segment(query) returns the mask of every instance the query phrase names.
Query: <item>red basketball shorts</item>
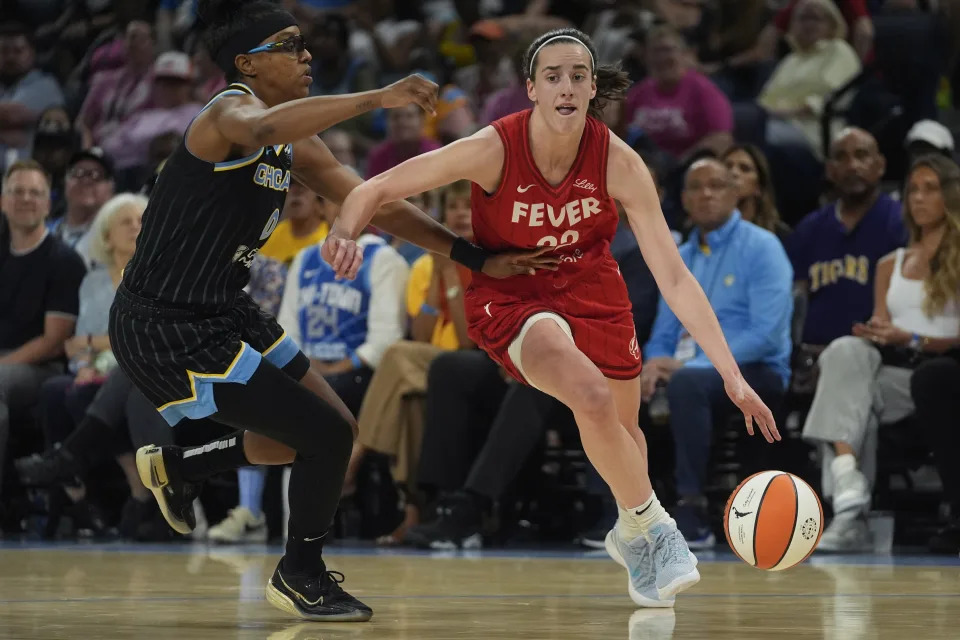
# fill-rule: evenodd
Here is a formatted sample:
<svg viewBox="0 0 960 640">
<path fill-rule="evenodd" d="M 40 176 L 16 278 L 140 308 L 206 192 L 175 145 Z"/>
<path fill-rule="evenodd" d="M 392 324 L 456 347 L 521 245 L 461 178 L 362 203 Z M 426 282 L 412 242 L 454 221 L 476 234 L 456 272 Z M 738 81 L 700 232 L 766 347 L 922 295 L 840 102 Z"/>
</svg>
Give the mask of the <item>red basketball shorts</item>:
<svg viewBox="0 0 960 640">
<path fill-rule="evenodd" d="M 511 350 L 511 345 L 520 338 L 527 320 L 539 313 L 555 314 L 565 323 L 575 344 L 599 369 L 608 378 L 625 380 L 637 377 L 643 367 L 630 303 L 625 285 L 611 257 L 595 269 L 583 270 L 576 279 L 571 278 L 561 287 L 556 288 L 548 281 L 544 287 L 537 276 L 516 276 L 516 278 L 531 278 L 530 287 L 526 289 L 514 285 L 505 292 L 494 284 L 478 284 L 476 279 L 466 295 L 466 307 L 470 338 L 519 381 L 526 383 L 520 363 L 515 362 L 510 353 L 519 354 L 519 343 Z"/>
</svg>

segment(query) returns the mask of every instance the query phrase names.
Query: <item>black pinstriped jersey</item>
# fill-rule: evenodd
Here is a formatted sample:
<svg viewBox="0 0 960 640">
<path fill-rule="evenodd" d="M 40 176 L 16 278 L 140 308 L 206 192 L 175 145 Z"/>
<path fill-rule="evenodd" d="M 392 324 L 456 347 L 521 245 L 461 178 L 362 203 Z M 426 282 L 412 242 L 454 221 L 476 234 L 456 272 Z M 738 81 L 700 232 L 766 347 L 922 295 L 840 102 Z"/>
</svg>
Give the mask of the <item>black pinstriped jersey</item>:
<svg viewBox="0 0 960 640">
<path fill-rule="evenodd" d="M 131 292 L 147 299 L 180 307 L 228 305 L 249 281 L 253 259 L 276 227 L 291 179 L 292 145 L 265 146 L 246 157 L 215 163 L 200 160 L 188 150 L 184 139 L 166 162 L 151 194 L 134 255 L 124 272 L 123 284 Z M 222 96 L 253 92 L 246 85 L 236 82 L 214 96 L 206 108 Z"/>
</svg>

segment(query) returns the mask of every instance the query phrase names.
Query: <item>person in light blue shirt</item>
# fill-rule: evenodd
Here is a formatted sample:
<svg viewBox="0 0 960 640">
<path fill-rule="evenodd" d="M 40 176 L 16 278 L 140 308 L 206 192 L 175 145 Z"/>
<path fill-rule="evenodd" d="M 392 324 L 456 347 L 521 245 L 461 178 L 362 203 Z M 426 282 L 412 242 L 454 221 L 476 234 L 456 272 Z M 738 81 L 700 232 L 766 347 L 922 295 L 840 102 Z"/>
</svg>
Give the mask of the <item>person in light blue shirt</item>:
<svg viewBox="0 0 960 640">
<path fill-rule="evenodd" d="M 696 228 L 680 249 L 680 255 L 710 301 L 733 354 L 745 378 L 774 412 L 782 399 L 790 374 L 793 267 L 776 235 L 742 219 L 736 207 L 737 193 L 730 171 L 717 159 L 707 158 L 695 162 L 686 173 L 682 202 Z M 644 368 L 641 377 L 644 397 L 651 398 L 658 388 L 665 392 L 674 439 L 677 489 L 681 501 L 673 515 L 691 548 L 707 548 L 716 542 L 704 516 L 707 505 L 703 492 L 712 437 L 713 416 L 733 407 L 727 398 L 720 374 L 714 369 L 701 348 L 693 341 L 661 296 L 651 336 L 643 350 Z"/>
</svg>

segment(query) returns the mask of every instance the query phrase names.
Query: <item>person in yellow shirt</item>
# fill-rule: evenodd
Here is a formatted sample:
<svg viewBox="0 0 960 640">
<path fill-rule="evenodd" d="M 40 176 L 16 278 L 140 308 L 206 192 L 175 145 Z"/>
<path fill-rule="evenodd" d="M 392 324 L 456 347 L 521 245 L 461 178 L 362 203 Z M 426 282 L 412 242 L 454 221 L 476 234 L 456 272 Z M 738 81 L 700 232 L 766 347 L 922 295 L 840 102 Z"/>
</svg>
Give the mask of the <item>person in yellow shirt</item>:
<svg viewBox="0 0 960 640">
<path fill-rule="evenodd" d="M 369 449 L 391 456 L 393 478 L 406 498 L 405 519 L 394 532 L 377 540 L 381 544 L 400 544 L 408 528 L 419 523 L 420 503 L 417 493 L 416 471 L 419 463 L 424 421 L 424 404 L 429 366 L 442 352 L 458 349 L 473 349 L 477 345 L 468 337 L 463 294 L 471 275 L 446 257 L 425 254 L 413 263 L 407 285 L 406 300 L 410 321 L 410 340 L 401 341 L 388 348 L 374 374 L 358 415 L 359 433 L 346 474 L 344 494 L 352 493 L 361 463 Z M 463 179 L 440 190 L 441 221 L 456 234 L 469 240 L 473 236 L 471 219 L 470 182 Z"/>
</svg>

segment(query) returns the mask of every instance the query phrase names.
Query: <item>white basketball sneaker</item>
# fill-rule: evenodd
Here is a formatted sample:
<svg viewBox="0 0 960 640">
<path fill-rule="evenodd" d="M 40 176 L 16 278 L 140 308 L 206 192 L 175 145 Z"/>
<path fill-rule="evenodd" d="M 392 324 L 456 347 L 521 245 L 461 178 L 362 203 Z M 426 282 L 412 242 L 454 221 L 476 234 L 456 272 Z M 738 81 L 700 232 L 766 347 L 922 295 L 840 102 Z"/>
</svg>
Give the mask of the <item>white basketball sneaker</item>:
<svg viewBox="0 0 960 640">
<path fill-rule="evenodd" d="M 628 542 L 623 540 L 615 527 L 608 532 L 605 541 L 605 549 L 612 559 L 628 571 L 628 593 L 635 604 L 642 607 L 652 607 L 661 608 L 674 606 L 675 598 L 662 599 L 658 592 L 656 582 L 657 575 L 653 560 L 652 548 L 646 537 L 640 536 Z"/>
<path fill-rule="evenodd" d="M 695 585 L 701 578 L 696 566 L 698 561 L 690 550 L 682 534 L 674 522 L 657 523 L 650 529 L 648 534 L 656 573 L 656 587 L 661 600 L 671 599 L 677 594 Z"/>
<path fill-rule="evenodd" d="M 230 510 L 227 517 L 208 531 L 208 539 L 214 542 L 228 544 L 236 544 L 250 542 L 266 542 L 268 534 L 265 515 L 261 513 L 259 517 L 255 517 L 247 507 L 238 506 Z"/>
</svg>

